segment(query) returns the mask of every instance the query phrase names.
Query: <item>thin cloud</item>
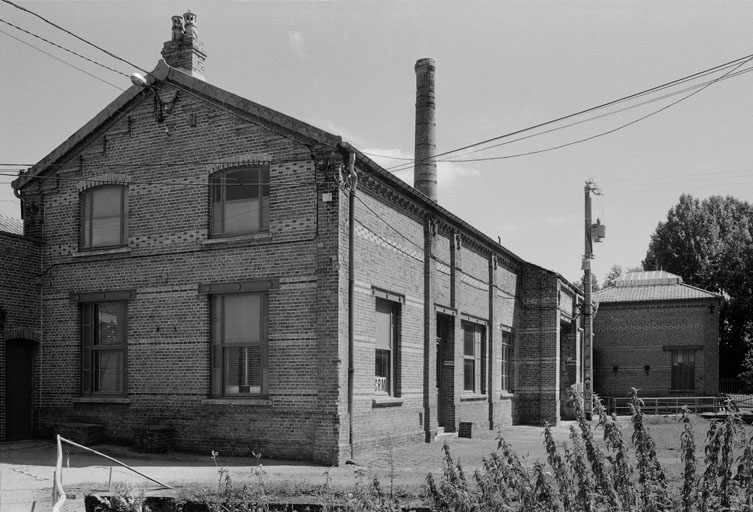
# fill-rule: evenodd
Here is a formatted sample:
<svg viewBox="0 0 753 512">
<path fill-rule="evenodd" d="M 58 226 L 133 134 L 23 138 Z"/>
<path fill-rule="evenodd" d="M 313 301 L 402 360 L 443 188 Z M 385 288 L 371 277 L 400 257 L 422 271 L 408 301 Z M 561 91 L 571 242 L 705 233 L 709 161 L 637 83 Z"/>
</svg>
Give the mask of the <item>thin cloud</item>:
<svg viewBox="0 0 753 512">
<path fill-rule="evenodd" d="M 289 44 L 290 48 L 293 53 L 300 58 L 307 58 L 305 42 L 302 32 L 298 31 L 288 32 L 288 36 Z"/>
</svg>

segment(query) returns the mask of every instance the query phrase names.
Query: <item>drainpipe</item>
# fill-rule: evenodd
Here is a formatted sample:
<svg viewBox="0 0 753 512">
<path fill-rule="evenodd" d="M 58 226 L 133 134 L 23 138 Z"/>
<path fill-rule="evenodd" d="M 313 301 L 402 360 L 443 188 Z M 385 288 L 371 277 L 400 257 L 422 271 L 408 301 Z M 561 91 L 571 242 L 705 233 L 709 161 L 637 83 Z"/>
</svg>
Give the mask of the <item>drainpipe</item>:
<svg viewBox="0 0 753 512">
<path fill-rule="evenodd" d="M 350 185 L 349 198 L 349 219 L 348 264 L 348 401 L 350 458 L 353 459 L 353 405 L 354 383 L 354 287 L 355 264 L 354 260 L 355 248 L 355 210 L 356 192 L 358 181 L 358 176 L 355 170 L 355 152 L 349 152 L 348 169 Z"/>
</svg>

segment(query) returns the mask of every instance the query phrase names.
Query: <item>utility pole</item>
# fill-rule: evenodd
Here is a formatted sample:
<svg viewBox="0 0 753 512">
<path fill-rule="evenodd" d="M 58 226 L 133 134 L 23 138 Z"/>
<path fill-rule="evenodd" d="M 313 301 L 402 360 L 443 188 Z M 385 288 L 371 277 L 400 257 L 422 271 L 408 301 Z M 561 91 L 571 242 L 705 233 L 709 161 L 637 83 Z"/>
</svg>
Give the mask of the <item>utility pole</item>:
<svg viewBox="0 0 753 512">
<path fill-rule="evenodd" d="M 583 351 L 583 388 L 584 412 L 589 421 L 592 417 L 593 405 L 593 322 L 591 261 L 594 257 L 593 252 L 593 243 L 601 241 L 605 235 L 605 226 L 601 224 L 599 220 L 594 224 L 592 220 L 591 195 L 601 195 L 600 191 L 593 180 L 587 180 L 584 190 L 585 194 L 585 250 L 581 268 L 584 272 L 584 294 L 583 317 L 584 332 Z"/>
</svg>

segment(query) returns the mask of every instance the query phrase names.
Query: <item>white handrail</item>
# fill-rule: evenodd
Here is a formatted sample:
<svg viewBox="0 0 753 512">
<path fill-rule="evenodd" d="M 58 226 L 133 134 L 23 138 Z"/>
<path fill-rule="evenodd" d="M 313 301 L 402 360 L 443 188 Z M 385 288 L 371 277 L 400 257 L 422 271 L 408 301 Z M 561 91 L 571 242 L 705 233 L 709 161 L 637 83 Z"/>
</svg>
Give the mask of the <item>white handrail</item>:
<svg viewBox="0 0 753 512">
<path fill-rule="evenodd" d="M 66 494 L 62 486 L 62 455 L 61 436 L 57 434 L 57 456 L 56 469 L 54 474 L 53 495 L 53 501 L 55 501 L 51 512 L 59 512 L 66 499 Z"/>
<path fill-rule="evenodd" d="M 62 461 L 63 457 L 61 441 L 90 452 L 109 460 L 161 486 L 165 489 L 170 489 L 171 487 L 142 473 L 137 470 L 118 460 L 102 453 L 64 438 L 57 434 L 57 459 L 56 468 L 54 476 L 53 501 L 56 501 L 52 508 L 52 512 L 59 512 L 66 499 L 66 494 L 62 486 Z"/>
</svg>

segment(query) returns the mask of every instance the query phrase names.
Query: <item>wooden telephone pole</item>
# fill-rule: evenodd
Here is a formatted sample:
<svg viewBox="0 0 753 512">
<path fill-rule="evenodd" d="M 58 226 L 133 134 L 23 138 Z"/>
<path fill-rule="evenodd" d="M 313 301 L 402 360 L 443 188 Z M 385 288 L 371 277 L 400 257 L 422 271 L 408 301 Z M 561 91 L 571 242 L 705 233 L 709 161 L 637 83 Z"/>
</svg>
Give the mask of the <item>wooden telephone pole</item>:
<svg viewBox="0 0 753 512">
<path fill-rule="evenodd" d="M 583 351 L 583 388 L 584 412 L 589 421 L 592 417 L 593 405 L 593 318 L 591 261 L 594 257 L 593 252 L 593 243 L 601 241 L 605 235 L 605 227 L 598 219 L 596 223 L 592 223 L 591 195 L 601 195 L 600 191 L 593 180 L 587 180 L 585 188 L 585 250 L 582 265 L 584 273 L 584 294 L 583 317 L 584 332 Z"/>
</svg>

